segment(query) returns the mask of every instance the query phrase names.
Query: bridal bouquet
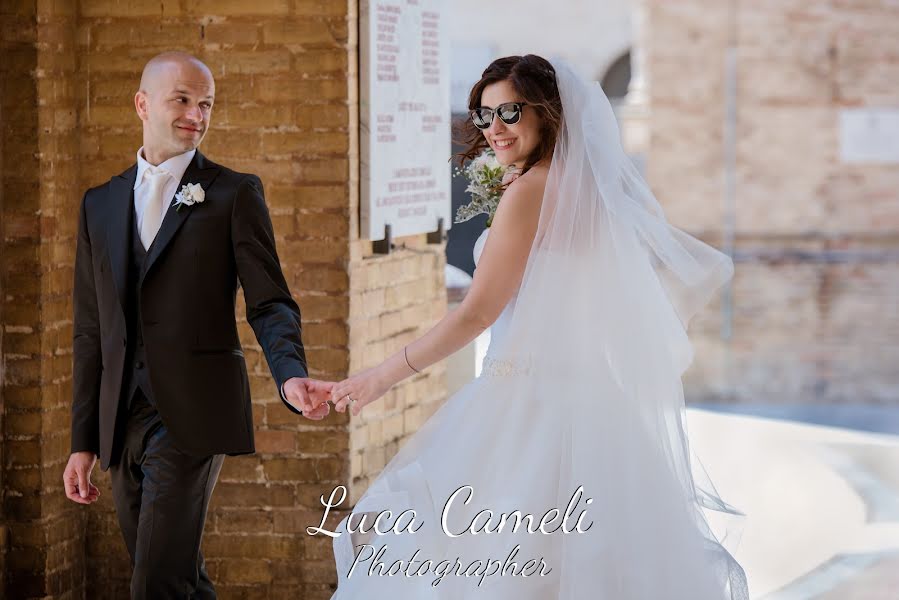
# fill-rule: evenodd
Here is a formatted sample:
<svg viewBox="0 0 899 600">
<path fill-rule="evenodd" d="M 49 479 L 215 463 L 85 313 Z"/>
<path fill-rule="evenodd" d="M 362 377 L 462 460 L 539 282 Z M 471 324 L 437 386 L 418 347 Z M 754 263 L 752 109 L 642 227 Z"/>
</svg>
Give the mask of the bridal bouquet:
<svg viewBox="0 0 899 600">
<path fill-rule="evenodd" d="M 468 204 L 460 206 L 457 211 L 454 222 L 462 223 L 482 213 L 488 215 L 486 226 L 490 227 L 503 191 L 503 179 L 506 169 L 497 160 L 493 151 L 488 148 L 462 168 L 456 168 L 456 176 L 464 176 L 469 182 L 465 192 L 471 193 L 472 199 Z"/>
</svg>

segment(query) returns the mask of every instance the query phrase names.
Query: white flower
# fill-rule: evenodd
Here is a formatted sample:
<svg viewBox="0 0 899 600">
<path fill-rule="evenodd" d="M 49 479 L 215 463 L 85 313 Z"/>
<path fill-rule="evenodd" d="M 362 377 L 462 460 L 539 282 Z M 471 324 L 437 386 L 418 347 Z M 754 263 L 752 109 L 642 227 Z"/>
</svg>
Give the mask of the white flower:
<svg viewBox="0 0 899 600">
<path fill-rule="evenodd" d="M 180 210 L 182 206 L 191 206 L 197 203 L 202 203 L 205 198 L 205 192 L 200 184 L 193 183 L 189 183 L 182 186 L 181 190 L 175 195 L 176 201 L 176 210 Z"/>
<path fill-rule="evenodd" d="M 483 153 L 476 161 L 476 168 L 479 169 L 486 167 L 490 169 L 496 169 L 500 167 L 500 164 L 493 153 Z"/>
<path fill-rule="evenodd" d="M 471 201 L 467 204 L 459 207 L 454 222 L 459 223 L 466 221 L 480 214 L 488 214 L 487 227 L 490 226 L 504 188 L 503 179 L 507 169 L 500 164 L 492 151 L 489 148 L 473 159 L 463 168 L 457 169 L 456 174 L 464 177 L 469 181 L 465 191 L 471 194 Z"/>
</svg>

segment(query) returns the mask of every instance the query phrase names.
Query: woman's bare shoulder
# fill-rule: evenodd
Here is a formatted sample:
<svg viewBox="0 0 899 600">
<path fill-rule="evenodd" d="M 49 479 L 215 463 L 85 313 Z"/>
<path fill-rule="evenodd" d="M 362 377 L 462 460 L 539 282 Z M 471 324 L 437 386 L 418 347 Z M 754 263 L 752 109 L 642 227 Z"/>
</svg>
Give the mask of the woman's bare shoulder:
<svg viewBox="0 0 899 600">
<path fill-rule="evenodd" d="M 519 221 L 523 219 L 530 223 L 539 215 L 547 179 L 548 169 L 540 166 L 535 166 L 510 183 L 503 195 L 497 211 L 496 221 L 502 222 L 507 221 Z"/>
<path fill-rule="evenodd" d="M 539 165 L 535 165 L 522 175 L 514 180 L 508 187 L 506 193 L 512 192 L 515 196 L 538 196 L 538 200 L 542 198 L 546 184 L 549 171 L 548 166 Z"/>
</svg>

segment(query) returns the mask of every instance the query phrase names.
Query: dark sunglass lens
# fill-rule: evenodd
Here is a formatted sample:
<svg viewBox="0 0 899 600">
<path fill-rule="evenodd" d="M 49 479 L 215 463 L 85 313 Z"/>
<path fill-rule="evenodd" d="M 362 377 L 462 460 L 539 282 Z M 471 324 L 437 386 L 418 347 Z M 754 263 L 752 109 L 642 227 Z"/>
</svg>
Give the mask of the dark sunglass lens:
<svg viewBox="0 0 899 600">
<path fill-rule="evenodd" d="M 497 109 L 498 114 L 503 121 L 508 124 L 514 124 L 519 121 L 521 113 L 521 107 L 516 103 L 510 103 L 499 106 Z"/>
<path fill-rule="evenodd" d="M 492 121 L 492 113 L 485 111 L 482 109 L 476 109 L 471 111 L 471 117 L 475 126 L 480 129 L 488 129 Z"/>
</svg>

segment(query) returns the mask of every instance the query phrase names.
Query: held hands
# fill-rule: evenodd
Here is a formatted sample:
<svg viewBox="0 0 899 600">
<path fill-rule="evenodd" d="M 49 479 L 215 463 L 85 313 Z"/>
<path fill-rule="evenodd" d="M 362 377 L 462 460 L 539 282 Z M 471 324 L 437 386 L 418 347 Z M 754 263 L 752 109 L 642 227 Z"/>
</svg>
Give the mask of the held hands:
<svg viewBox="0 0 899 600">
<path fill-rule="evenodd" d="M 383 396 L 392 385 L 377 367 L 362 372 L 339 383 L 297 378 L 290 379 L 284 385 L 284 392 L 288 402 L 303 413 L 308 419 L 321 420 L 329 414 L 330 410 L 329 400 L 333 402 L 338 412 L 344 412 L 348 405 L 352 405 L 353 414 L 358 415 L 362 407 Z"/>
<path fill-rule="evenodd" d="M 349 405 L 354 416 L 358 415 L 363 407 L 383 396 L 392 387 L 393 383 L 387 376 L 382 367 L 374 367 L 353 376 L 341 382 L 334 384 L 330 396 L 335 405 L 335 409 L 339 412 L 344 412 Z"/>
<path fill-rule="evenodd" d="M 66 496 L 74 502 L 82 504 L 90 504 L 96 501 L 100 494 L 99 489 L 90 482 L 90 475 L 97 458 L 93 452 L 84 451 L 71 454 L 63 475 L 64 485 Z"/>
<path fill-rule="evenodd" d="M 294 377 L 284 383 L 283 390 L 287 402 L 296 409 L 302 411 L 303 415 L 311 420 L 321 420 L 329 414 L 330 406 L 328 402 L 334 383 L 311 379 Z"/>
<path fill-rule="evenodd" d="M 391 387 L 403 379 L 420 371 L 411 366 L 405 349 L 401 352 L 397 353 L 379 365 L 361 372 L 338 383 L 296 378 L 289 380 L 284 386 L 285 395 L 292 406 L 303 411 L 304 415 L 311 419 L 318 420 L 328 415 L 330 410 L 329 401 L 333 402 L 338 412 L 345 412 L 349 406 L 354 416 L 358 415 L 363 407 L 382 397 Z"/>
</svg>

